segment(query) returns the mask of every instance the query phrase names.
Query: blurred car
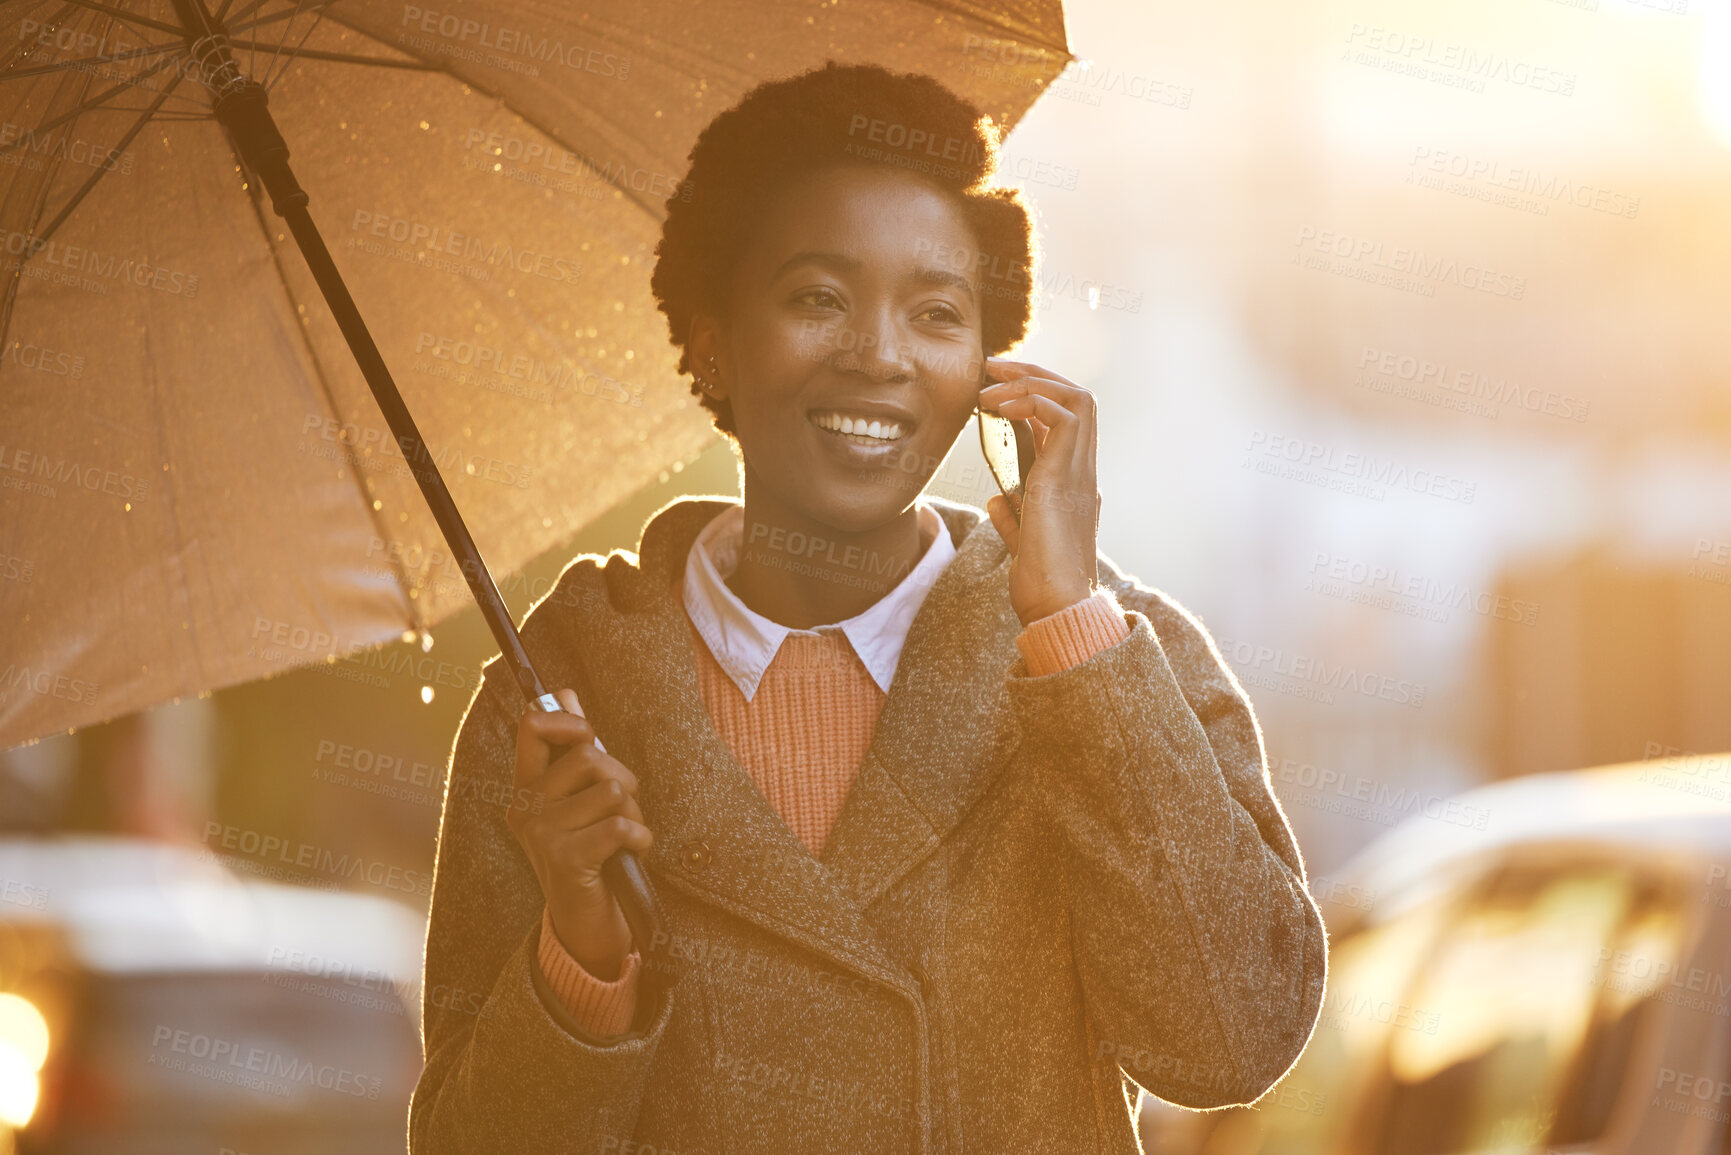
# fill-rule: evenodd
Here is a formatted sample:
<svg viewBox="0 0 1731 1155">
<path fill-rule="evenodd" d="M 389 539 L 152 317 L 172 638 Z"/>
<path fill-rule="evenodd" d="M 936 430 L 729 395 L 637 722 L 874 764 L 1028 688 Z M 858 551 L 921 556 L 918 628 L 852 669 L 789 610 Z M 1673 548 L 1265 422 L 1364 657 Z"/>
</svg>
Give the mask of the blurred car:
<svg viewBox="0 0 1731 1155">
<path fill-rule="evenodd" d="M 1145 1150 L 1164 1155 L 1447 1155 L 1472 1152 L 1619 1155 L 1729 1155 L 1731 1147 L 1731 754 L 1520 777 L 1473 790 L 1385 831 L 1328 882 L 1311 881 L 1330 929 L 1330 971 L 1322 1016 L 1303 1055 L 1283 1080 L 1251 1108 L 1187 1112 L 1143 1095 L 1139 1115 Z"/>
<path fill-rule="evenodd" d="M 407 1101 L 420 1069 L 417 983 L 426 921 L 420 911 L 383 898 L 242 879 L 206 851 L 131 839 L 69 837 L 0 840 L 0 1152 L 52 1155 L 159 1155 L 200 1151 L 213 1155 L 373 1155 L 406 1149 Z"/>
</svg>

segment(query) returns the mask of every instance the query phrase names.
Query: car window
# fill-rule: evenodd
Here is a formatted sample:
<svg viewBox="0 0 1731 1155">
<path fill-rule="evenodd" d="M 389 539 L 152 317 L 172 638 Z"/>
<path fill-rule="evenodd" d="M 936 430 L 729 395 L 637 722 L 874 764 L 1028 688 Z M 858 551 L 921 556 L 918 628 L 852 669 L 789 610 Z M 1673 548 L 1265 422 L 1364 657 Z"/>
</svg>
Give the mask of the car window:
<svg viewBox="0 0 1731 1155">
<path fill-rule="evenodd" d="M 1636 1008 L 1651 991 L 1616 982 L 1607 962 L 1625 945 L 1652 958 L 1675 959 L 1680 944 L 1680 919 L 1652 897 L 1630 868 L 1611 866 L 1560 869 L 1556 865 L 1502 870 L 1459 914 L 1414 982 L 1408 999 L 1434 1016 L 1434 1030 L 1393 1032 L 1388 1039 L 1386 1093 L 1378 1113 L 1374 1150 L 1381 1155 L 1451 1155 L 1541 1148 L 1555 1131 L 1599 1133 L 1611 1103 L 1585 1103 L 1587 1091 L 1618 1086 Z"/>
<path fill-rule="evenodd" d="M 1434 1030 L 1434 1015 L 1407 1000 L 1406 987 L 1420 960 L 1432 952 L 1452 899 L 1440 892 L 1383 922 L 1330 943 L 1328 987 L 1318 1023 L 1302 1056 L 1291 1072 L 1250 1110 L 1221 1113 L 1204 1149 L 1211 1155 L 1277 1151 L 1283 1155 L 1329 1155 L 1343 1148 L 1344 1128 L 1353 1115 L 1351 1092 L 1363 1087 L 1372 1067 L 1381 1062 L 1389 1033 Z"/>
<path fill-rule="evenodd" d="M 421 1062 L 415 1022 L 393 989 L 364 989 L 337 981 L 296 975 L 225 973 L 106 977 L 92 981 L 66 1063 L 59 1115 L 63 1125 L 122 1133 L 170 1124 L 183 1117 L 295 1121 L 402 1117 Z"/>
<path fill-rule="evenodd" d="M 1656 878 L 1642 879 L 1619 928 L 1601 949 L 1590 980 L 1599 989 L 1594 1019 L 1558 1100 L 1555 1121 L 1547 1141 L 1552 1147 L 1590 1142 L 1603 1134 L 1610 1120 L 1636 1038 L 1647 1018 L 1655 1012 L 1655 998 L 1682 958 L 1689 929 L 1689 907 L 1681 888 Z"/>
</svg>

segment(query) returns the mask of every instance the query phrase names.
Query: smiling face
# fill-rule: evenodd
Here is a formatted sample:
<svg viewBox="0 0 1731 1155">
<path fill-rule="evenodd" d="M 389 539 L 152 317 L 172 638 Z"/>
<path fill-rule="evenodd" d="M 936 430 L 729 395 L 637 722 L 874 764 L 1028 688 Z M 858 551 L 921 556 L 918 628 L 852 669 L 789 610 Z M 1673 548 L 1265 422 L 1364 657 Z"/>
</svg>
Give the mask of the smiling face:
<svg viewBox="0 0 1731 1155">
<path fill-rule="evenodd" d="M 982 366 L 980 284 L 973 278 L 975 239 L 955 199 L 917 176 L 848 163 L 811 173 L 787 189 L 770 209 L 732 280 L 730 316 L 724 323 L 700 317 L 693 329 L 700 364 L 714 348 L 745 463 L 748 501 L 762 498 L 812 521 L 845 532 L 867 532 L 906 511 L 948 452 L 976 404 Z"/>
</svg>

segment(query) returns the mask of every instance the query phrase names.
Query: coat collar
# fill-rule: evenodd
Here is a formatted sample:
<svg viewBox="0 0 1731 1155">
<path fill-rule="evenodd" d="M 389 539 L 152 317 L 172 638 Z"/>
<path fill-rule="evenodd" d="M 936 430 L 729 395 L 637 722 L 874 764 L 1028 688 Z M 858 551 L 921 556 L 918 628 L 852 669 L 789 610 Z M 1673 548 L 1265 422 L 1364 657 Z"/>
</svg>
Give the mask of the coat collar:
<svg viewBox="0 0 1731 1155">
<path fill-rule="evenodd" d="M 567 615 L 564 643 L 585 708 L 607 748 L 633 769 L 640 779 L 639 800 L 656 840 L 644 859 L 658 885 L 674 887 L 893 985 L 909 986 L 907 968 L 886 954 L 867 916 L 871 903 L 933 851 L 991 784 L 1010 753 L 1004 678 L 1016 656 L 1014 638 L 1019 626 L 1007 597 L 1008 550 L 979 510 L 933 501 L 958 550 L 917 613 L 865 758 L 820 859 L 814 859 L 762 795 L 715 729 L 700 696 L 686 618 L 675 588 L 696 533 L 728 504 L 714 499 L 685 499 L 666 507 L 645 527 L 638 561 L 616 553 L 603 568 L 579 562 L 565 571 L 563 604 L 589 606 L 591 613 Z"/>
<path fill-rule="evenodd" d="M 815 634 L 815 630 L 793 630 L 752 611 L 728 586 L 725 579 L 736 570 L 744 544 L 743 507 L 731 505 L 701 530 L 683 565 L 682 605 L 722 671 L 732 680 L 748 703 L 754 698 L 762 678 L 788 635 Z M 906 632 L 931 586 L 955 554 L 954 542 L 936 510 L 923 502 L 919 508 L 922 529 L 936 534 L 920 558 L 885 594 L 862 612 L 826 627 L 841 631 L 876 684 L 887 695 L 905 642 Z"/>
</svg>

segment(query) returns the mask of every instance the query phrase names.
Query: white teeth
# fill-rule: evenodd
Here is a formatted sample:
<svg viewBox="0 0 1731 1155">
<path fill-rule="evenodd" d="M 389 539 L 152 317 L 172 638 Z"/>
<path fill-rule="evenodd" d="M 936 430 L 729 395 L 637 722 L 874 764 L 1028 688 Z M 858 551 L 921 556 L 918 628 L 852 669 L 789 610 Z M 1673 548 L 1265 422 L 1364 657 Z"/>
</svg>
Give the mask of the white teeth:
<svg viewBox="0 0 1731 1155">
<path fill-rule="evenodd" d="M 815 414 L 812 420 L 822 428 L 845 435 L 888 441 L 899 440 L 903 434 L 899 423 L 852 417 L 835 413 Z"/>
</svg>

